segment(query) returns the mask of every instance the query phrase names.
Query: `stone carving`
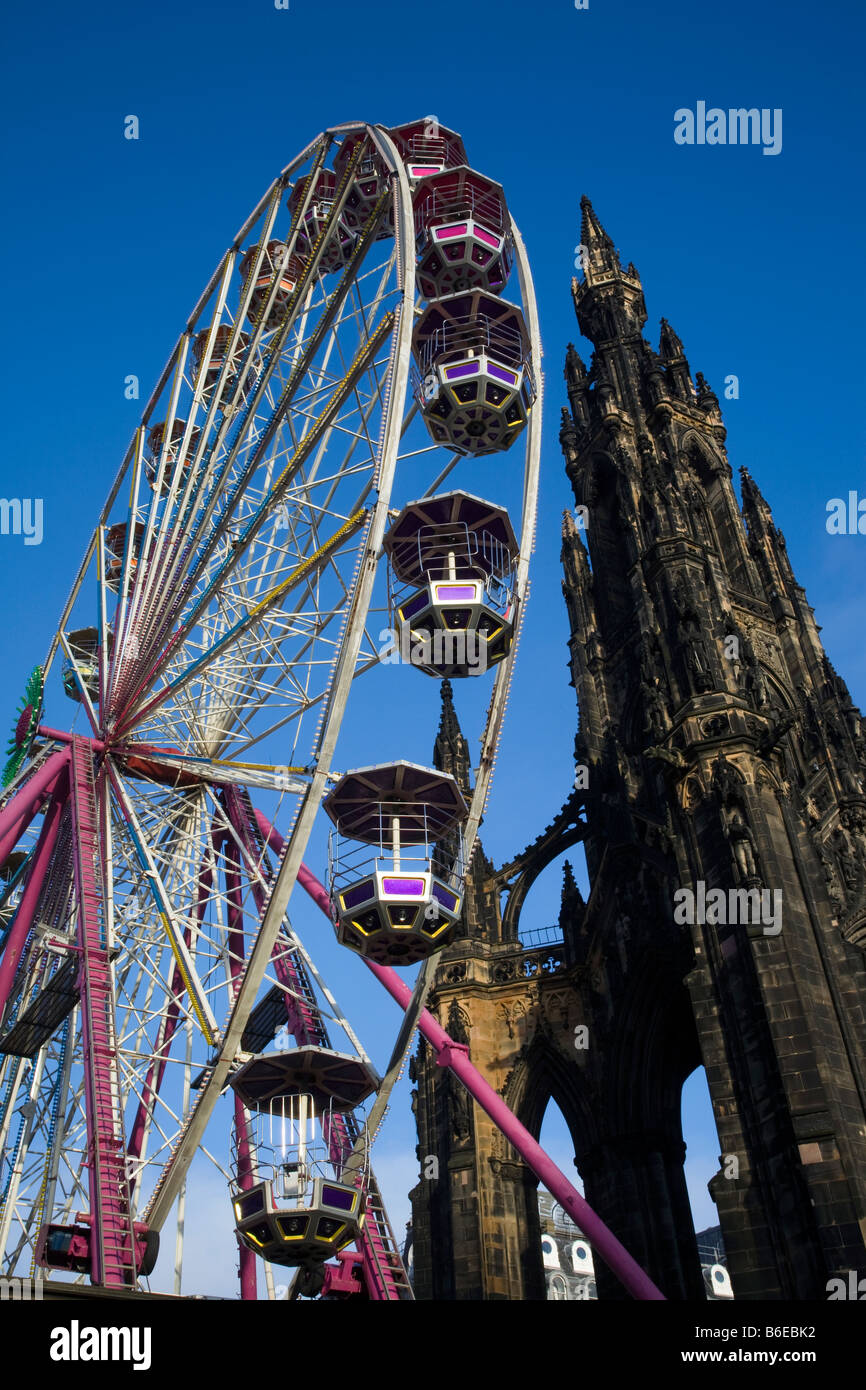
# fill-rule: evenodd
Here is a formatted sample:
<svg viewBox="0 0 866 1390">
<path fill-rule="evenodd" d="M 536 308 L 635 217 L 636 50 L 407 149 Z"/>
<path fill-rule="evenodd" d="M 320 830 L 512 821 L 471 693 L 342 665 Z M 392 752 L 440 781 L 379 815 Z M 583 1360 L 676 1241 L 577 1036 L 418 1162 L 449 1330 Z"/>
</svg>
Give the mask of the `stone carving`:
<svg viewBox="0 0 866 1390">
<path fill-rule="evenodd" d="M 712 785 L 724 805 L 741 793 L 743 780 L 742 775 L 727 759 L 725 752 L 721 750 L 713 763 L 712 778 Z"/>
<path fill-rule="evenodd" d="M 839 827 L 834 833 L 833 840 L 845 887 L 848 892 L 853 892 L 857 887 L 860 875 L 860 870 L 856 856 L 853 851 L 846 831 Z"/>
<path fill-rule="evenodd" d="M 818 856 L 821 863 L 828 889 L 828 894 L 832 903 L 837 908 L 841 905 L 843 898 L 834 860 L 824 844 L 819 842 L 816 847 Z"/>
<path fill-rule="evenodd" d="M 823 741 L 823 732 L 820 714 L 815 698 L 801 686 L 800 693 L 804 711 L 804 717 L 802 726 L 801 747 L 804 755 L 808 760 L 822 749 Z"/>
<path fill-rule="evenodd" d="M 650 635 L 643 633 L 641 641 L 641 649 L 639 670 L 642 683 L 655 684 L 657 680 L 657 657 L 658 649 L 657 642 Z"/>
<path fill-rule="evenodd" d="M 774 795 L 778 795 L 779 791 L 779 787 L 770 772 L 765 766 L 759 767 L 755 776 L 755 784 L 758 789 L 769 789 Z"/>
<path fill-rule="evenodd" d="M 707 646 L 702 633 L 702 627 L 692 583 L 685 571 L 680 571 L 672 592 L 673 603 L 677 614 L 677 625 L 676 632 L 678 643 L 685 653 L 686 672 L 693 691 L 699 693 L 715 688 Z"/>
<path fill-rule="evenodd" d="M 684 803 L 687 808 L 691 810 L 695 808 L 703 798 L 704 793 L 703 788 L 699 780 L 694 777 L 690 777 L 686 784 L 684 794 Z"/>
<path fill-rule="evenodd" d="M 768 727 L 763 730 L 758 739 L 758 747 L 763 756 L 767 756 L 781 741 L 786 733 L 797 724 L 800 717 L 796 712 L 786 711 L 775 718 L 771 718 Z"/>
<path fill-rule="evenodd" d="M 657 685 L 648 682 L 642 679 L 640 687 L 643 712 L 643 724 L 642 731 L 644 735 L 651 735 L 653 739 L 661 739 L 665 736 L 668 726 L 668 712 L 666 702 Z"/>
<path fill-rule="evenodd" d="M 745 665 L 745 686 L 746 692 L 754 707 L 760 710 L 768 703 L 767 684 L 761 665 L 757 657 L 748 633 L 743 639 L 741 646 L 741 650 Z"/>
<path fill-rule="evenodd" d="M 850 805 L 843 808 L 840 813 L 840 818 L 846 830 L 862 834 L 866 831 L 866 813 L 861 806 Z"/>
<path fill-rule="evenodd" d="M 728 820 L 724 830 L 731 844 L 735 860 L 741 879 L 747 881 L 757 879 L 758 871 L 754 838 L 740 809 L 735 807 Z"/>
<path fill-rule="evenodd" d="M 451 1115 L 451 1122 L 454 1139 L 460 1143 L 467 1141 L 471 1135 L 471 1118 L 470 1099 L 468 1094 L 456 1077 L 449 1075 L 449 1107 Z"/>
<path fill-rule="evenodd" d="M 815 827 L 819 826 L 822 818 L 821 813 L 814 799 L 811 795 L 807 795 L 805 799 L 805 807 L 811 826 Z"/>
<path fill-rule="evenodd" d="M 832 711 L 828 711 L 824 714 L 823 721 L 824 729 L 828 740 L 837 753 L 843 757 L 847 755 L 847 742 L 845 733 L 837 716 Z"/>
<path fill-rule="evenodd" d="M 713 716 L 702 723 L 702 731 L 708 738 L 719 737 L 729 730 L 729 721 L 727 715 L 719 714 Z"/>
<path fill-rule="evenodd" d="M 508 1005 L 504 1003 L 499 1003 L 496 1007 L 496 1016 L 502 1023 L 509 1039 L 514 1039 L 514 1034 L 512 1016 Z"/>
<path fill-rule="evenodd" d="M 449 1008 L 447 1023 L 447 1030 L 453 1041 L 468 1046 L 469 1040 L 470 1019 L 468 1015 L 453 998 Z"/>
</svg>

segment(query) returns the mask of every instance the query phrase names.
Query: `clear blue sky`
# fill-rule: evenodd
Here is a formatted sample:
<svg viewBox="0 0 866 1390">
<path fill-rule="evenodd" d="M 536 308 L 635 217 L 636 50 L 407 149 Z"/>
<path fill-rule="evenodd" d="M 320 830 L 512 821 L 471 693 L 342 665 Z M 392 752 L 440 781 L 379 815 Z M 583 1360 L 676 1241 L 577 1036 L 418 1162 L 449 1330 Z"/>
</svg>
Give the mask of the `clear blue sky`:
<svg viewBox="0 0 866 1390">
<path fill-rule="evenodd" d="M 215 262 L 275 173 L 322 128 L 353 118 L 393 124 L 429 113 L 463 134 L 472 164 L 503 182 L 533 263 L 546 357 L 546 443 L 532 596 L 484 840 L 495 861 L 512 857 L 558 810 L 570 786 L 576 711 L 565 668 L 567 625 L 560 594 L 559 524 L 569 497 L 557 441 L 565 343 L 579 338 L 568 291 L 579 234 L 579 196 L 587 192 L 616 244 L 643 276 L 653 343 L 663 313 L 682 337 L 693 371 L 702 370 L 721 397 L 725 375 L 739 376 L 740 400 L 723 403 L 731 463 L 747 465 L 773 506 L 833 659 L 861 706 L 866 702 L 862 591 L 866 537 L 829 537 L 824 527 L 826 500 L 866 486 L 863 464 L 863 229 L 862 10 L 857 0 L 696 6 L 686 0 L 593 0 L 584 12 L 567 0 L 493 6 L 297 0 L 282 12 L 271 1 L 64 5 L 52 1 L 12 9 L 4 25 L 5 245 L 2 496 L 43 497 L 45 537 L 39 548 L 0 535 L 0 593 L 4 598 L 0 707 L 9 718 L 28 670 L 41 659 L 101 503 L 137 421 L 138 404 L 124 400 L 123 378 L 135 372 L 146 396 Z M 775 158 L 754 147 L 680 147 L 673 142 L 675 109 L 706 105 L 783 109 L 783 149 Z M 358 966 L 324 940 L 319 956 L 377 1058 L 383 1062 L 398 1018 L 380 1005 Z M 397 1196 L 412 1181 L 414 1139 L 404 1086 L 380 1145 Z M 405 733 L 408 756 L 426 761 L 435 726 L 435 686 L 425 689 L 388 730 Z M 557 916 L 559 870 L 550 870 L 527 900 L 526 925 L 546 925 Z M 709 1154 L 696 1191 L 712 1170 L 717 1145 L 699 1101 L 688 1125 L 693 1149 Z M 297 922 L 312 945 L 320 926 L 303 906 Z M 123 139 L 123 118 L 139 116 L 140 140 Z M 353 731 L 375 742 L 367 705 Z M 61 724 L 69 712 L 52 707 L 49 718 Z M 705 1195 L 699 1222 L 714 1219 Z M 550 1139 L 565 1153 L 561 1128 Z"/>
</svg>

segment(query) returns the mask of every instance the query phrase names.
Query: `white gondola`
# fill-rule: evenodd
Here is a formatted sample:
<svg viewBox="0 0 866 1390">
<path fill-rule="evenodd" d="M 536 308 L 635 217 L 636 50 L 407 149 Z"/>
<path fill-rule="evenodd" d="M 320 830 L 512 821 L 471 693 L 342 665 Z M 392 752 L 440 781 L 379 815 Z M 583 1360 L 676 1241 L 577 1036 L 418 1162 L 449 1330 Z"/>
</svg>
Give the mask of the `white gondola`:
<svg viewBox="0 0 866 1390">
<path fill-rule="evenodd" d="M 431 300 L 415 324 L 413 335 L 415 397 L 432 439 L 465 455 L 482 456 L 508 449 L 524 428 L 537 393 L 530 366 L 530 341 L 521 309 L 486 291 L 478 289 Z"/>
<path fill-rule="evenodd" d="M 78 702 L 82 701 L 79 676 L 92 702 L 98 698 L 99 678 L 99 643 L 98 632 L 95 627 L 87 627 L 69 633 L 67 638 L 74 662 L 67 657 L 63 660 L 62 671 L 62 680 L 64 691 L 69 698 Z"/>
<path fill-rule="evenodd" d="M 379 964 L 410 965 L 434 953 L 452 940 L 462 905 L 464 863 L 461 827 L 469 812 L 454 778 L 433 770 L 404 761 L 360 769 L 343 776 L 322 804 L 337 829 L 329 838 L 329 881 L 338 941 Z"/>
<path fill-rule="evenodd" d="M 464 492 L 448 492 L 404 506 L 383 541 L 389 558 L 389 606 L 401 658 L 437 679 L 461 678 L 481 674 L 504 659 L 511 648 L 516 619 L 515 578 L 518 546 L 509 518 L 503 509 Z"/>
<path fill-rule="evenodd" d="M 341 1165 L 349 1156 L 341 1142 L 341 1115 L 366 1099 L 380 1083 L 368 1061 L 321 1047 L 309 1046 L 255 1057 L 237 1072 L 231 1084 L 250 1114 L 247 1126 L 233 1153 L 232 1201 L 237 1233 L 244 1246 L 274 1264 L 315 1268 L 359 1237 L 364 1210 L 364 1183 L 368 1167 L 367 1136 L 364 1130 L 350 1170 L 340 1175 Z"/>
<path fill-rule="evenodd" d="M 417 273 L 421 293 L 428 299 L 436 299 L 452 293 L 479 288 L 498 295 L 504 290 L 511 268 L 513 246 L 505 197 L 502 186 L 465 165 L 432 175 L 417 186 L 413 200 L 418 258 Z"/>
</svg>

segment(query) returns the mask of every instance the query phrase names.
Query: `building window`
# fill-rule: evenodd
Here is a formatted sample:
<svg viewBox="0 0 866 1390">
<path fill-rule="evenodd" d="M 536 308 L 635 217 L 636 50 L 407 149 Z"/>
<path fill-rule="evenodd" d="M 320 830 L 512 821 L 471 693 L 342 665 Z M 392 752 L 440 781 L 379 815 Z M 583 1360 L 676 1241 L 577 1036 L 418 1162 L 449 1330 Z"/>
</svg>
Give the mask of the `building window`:
<svg viewBox="0 0 866 1390">
<path fill-rule="evenodd" d="M 565 1279 L 559 1275 L 555 1275 L 551 1278 L 550 1285 L 550 1300 L 567 1300 L 567 1287 Z"/>
<path fill-rule="evenodd" d="M 559 1254 L 554 1240 L 548 1236 L 543 1236 L 541 1243 L 543 1261 L 545 1268 L 560 1268 L 560 1263 Z"/>
</svg>

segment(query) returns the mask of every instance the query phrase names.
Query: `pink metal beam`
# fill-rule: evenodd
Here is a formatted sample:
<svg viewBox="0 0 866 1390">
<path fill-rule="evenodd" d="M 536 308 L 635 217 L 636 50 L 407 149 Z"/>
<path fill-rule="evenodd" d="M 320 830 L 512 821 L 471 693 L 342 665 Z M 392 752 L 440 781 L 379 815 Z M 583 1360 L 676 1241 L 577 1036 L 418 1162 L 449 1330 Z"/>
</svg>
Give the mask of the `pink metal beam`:
<svg viewBox="0 0 866 1390">
<path fill-rule="evenodd" d="M 106 744 L 103 740 L 84 735 L 73 734 L 72 732 L 59 730 L 40 724 L 37 731 L 40 737 L 71 745 L 76 740 L 89 744 L 97 752 L 105 752 Z"/>
<path fill-rule="evenodd" d="M 91 1226 L 91 1278 L 93 1283 L 121 1289 L 134 1283 L 136 1261 L 122 1125 L 116 1094 L 118 1063 L 114 1031 L 114 1004 L 110 954 L 105 937 L 103 886 L 101 880 L 97 797 L 93 772 L 93 753 L 88 740 L 75 738 L 72 747 L 72 807 L 75 838 L 74 877 L 78 910 L 77 939 L 81 953 L 80 988 L 82 1045 L 85 1062 L 85 1092 L 88 1144 L 85 1162 L 89 1175 Z"/>
<path fill-rule="evenodd" d="M 45 763 L 14 795 L 7 806 L 0 810 L 0 865 L 4 862 L 14 848 L 21 834 L 36 814 L 45 796 L 69 764 L 70 756 L 68 749 L 53 753 Z"/>
<path fill-rule="evenodd" d="M 0 1015 L 5 1007 L 13 984 L 23 950 L 31 929 L 40 894 L 56 843 L 63 813 L 69 794 L 68 759 L 60 769 L 54 793 L 46 814 L 34 857 L 0 963 Z"/>
<path fill-rule="evenodd" d="M 425 1008 L 419 1017 L 418 1028 L 436 1052 L 438 1065 L 449 1067 L 477 1102 L 486 1112 L 556 1200 L 571 1216 L 597 1252 L 631 1295 L 638 1300 L 664 1301 L 663 1294 L 510 1110 L 469 1059 L 468 1048 L 454 1042 L 433 1016 Z M 400 1006 L 406 1011 L 413 993 L 393 969 L 365 960 L 366 964 Z M 305 865 L 301 865 L 297 880 L 325 914 L 332 919 L 330 898 L 326 888 Z M 279 838 L 274 831 L 273 844 Z"/>
<path fill-rule="evenodd" d="M 234 987 L 239 984 L 244 965 L 243 905 L 240 868 L 240 854 L 236 843 L 227 838 L 224 845 L 225 861 L 224 873 L 227 901 L 229 966 Z M 246 1110 L 239 1096 L 234 1094 L 234 1119 L 237 1156 L 237 1168 L 238 1184 L 241 1190 L 249 1190 L 255 1183 L 250 1130 Z M 256 1255 L 238 1238 L 241 1300 L 257 1300 Z"/>
</svg>

